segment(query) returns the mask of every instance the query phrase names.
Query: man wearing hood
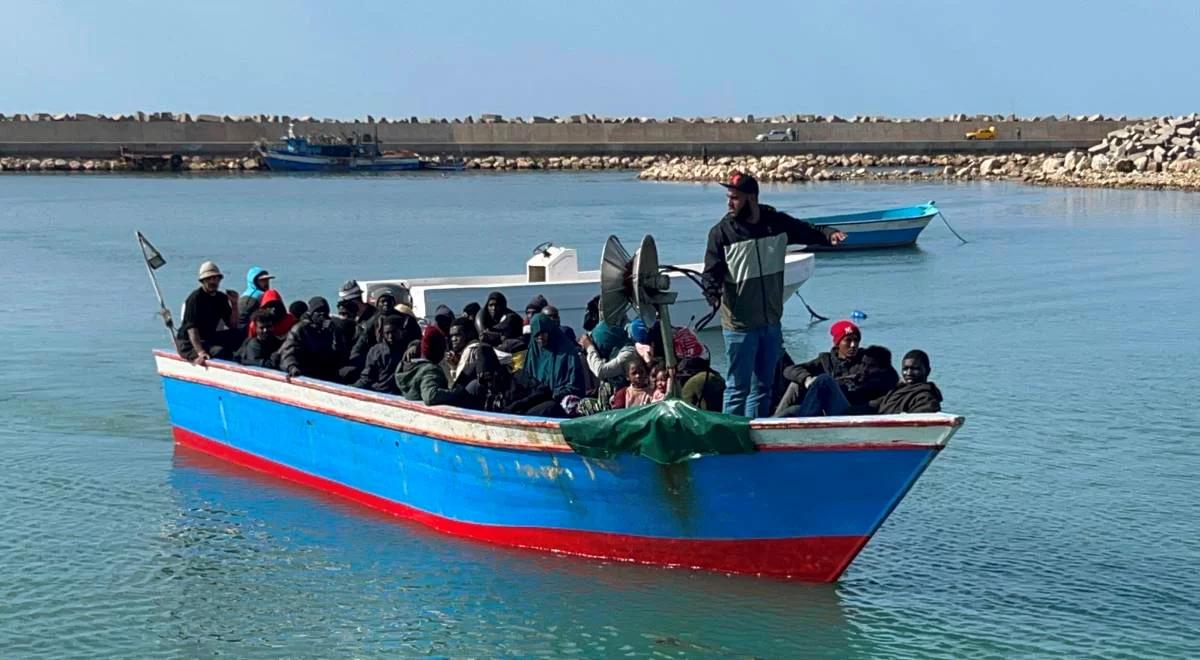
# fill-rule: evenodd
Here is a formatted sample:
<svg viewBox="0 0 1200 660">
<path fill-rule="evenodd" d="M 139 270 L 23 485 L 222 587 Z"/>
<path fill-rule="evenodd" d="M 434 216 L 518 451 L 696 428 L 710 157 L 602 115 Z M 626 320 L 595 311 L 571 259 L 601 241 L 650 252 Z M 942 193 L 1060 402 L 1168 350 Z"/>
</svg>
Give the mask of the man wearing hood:
<svg viewBox="0 0 1200 660">
<path fill-rule="evenodd" d="M 628 362 L 641 359 L 631 338 L 619 325 L 612 326 L 601 320 L 593 328 L 590 333 L 581 337 L 579 343 L 584 352 L 588 368 L 598 381 L 609 383 L 618 387 L 624 385 L 626 366 Z"/>
<path fill-rule="evenodd" d="M 343 333 L 350 348 L 347 365 L 343 366 L 339 374 L 342 382 L 354 383 L 365 364 L 368 352 L 377 342 L 375 323 L 376 308 L 363 300 L 363 292 L 357 281 L 351 280 L 343 284 L 339 293 L 338 309 L 343 319 Z"/>
<path fill-rule="evenodd" d="M 443 304 L 436 307 L 433 316 L 433 324 L 442 332 L 443 336 L 448 336 L 451 324 L 455 317 L 451 308 Z"/>
<path fill-rule="evenodd" d="M 355 384 L 358 388 L 369 389 L 383 393 L 398 393 L 395 376 L 402 362 L 403 353 L 406 345 L 403 341 L 404 319 L 402 315 L 396 314 L 383 317 L 380 329 L 380 341 L 370 349 L 364 368 Z"/>
<path fill-rule="evenodd" d="M 901 380 L 899 384 L 885 395 L 869 402 L 870 412 L 881 414 L 924 413 L 940 412 L 943 398 L 939 389 L 933 382 L 927 381 L 931 370 L 929 356 L 922 350 L 915 349 L 905 354 L 902 361 Z"/>
<path fill-rule="evenodd" d="M 289 312 L 283 301 L 281 294 L 276 289 L 271 289 L 263 294 L 258 310 L 251 317 L 246 338 L 257 336 L 258 332 L 256 321 L 259 317 L 258 311 L 266 311 L 270 312 L 271 333 L 282 342 L 292 327 L 298 322 L 298 318 Z"/>
<path fill-rule="evenodd" d="M 249 269 L 246 275 L 246 288 L 242 293 L 237 302 L 238 328 L 246 328 L 249 324 L 251 315 L 259 308 L 264 293 L 271 288 L 271 280 L 275 278 L 266 269 L 256 266 Z"/>
<path fill-rule="evenodd" d="M 543 295 L 539 294 L 532 298 L 526 306 L 524 311 L 525 313 L 524 321 L 526 328 L 530 325 L 534 316 L 542 311 L 549 303 Z"/>
<path fill-rule="evenodd" d="M 450 383 L 456 388 L 465 387 L 475 378 L 475 362 L 478 349 L 481 345 L 476 334 L 476 324 L 468 319 L 458 318 L 451 323 L 448 339 L 449 350 L 446 357 L 446 361 L 450 367 Z"/>
<path fill-rule="evenodd" d="M 759 183 L 749 174 L 734 171 L 728 183 L 721 184 L 727 189 L 727 214 L 709 231 L 704 270 L 705 294 L 711 303 L 719 305 L 729 365 L 723 412 L 755 418 L 769 415 L 775 369 L 782 350 L 782 333 L 780 323 L 783 311 L 785 258 L 788 244 L 836 245 L 846 237 L 844 233 L 832 227 L 818 227 L 758 203 Z"/>
<path fill-rule="evenodd" d="M 280 368 L 288 373 L 289 377 L 302 376 L 337 382 L 339 369 L 342 365 L 342 359 L 346 352 L 341 348 L 341 338 L 331 321 L 329 303 L 322 297 L 317 296 L 308 301 L 308 310 L 297 324 L 290 331 L 280 350 Z"/>
<path fill-rule="evenodd" d="M 501 292 L 493 291 L 488 296 L 484 305 L 475 316 L 476 333 L 481 337 L 494 329 L 501 319 L 509 313 L 506 296 Z"/>
<path fill-rule="evenodd" d="M 199 287 L 186 298 L 180 326 L 177 332 L 177 345 L 180 356 L 203 367 L 208 359 L 231 359 L 244 337 L 234 326 L 236 320 L 228 295 L 220 290 L 220 284 L 224 276 L 214 262 L 206 261 L 201 264 L 198 274 Z M 226 329 L 219 330 L 223 323 Z"/>
<path fill-rule="evenodd" d="M 400 394 L 409 400 L 420 401 L 429 406 L 440 405 L 454 405 L 458 399 L 457 393 L 449 389 L 445 372 L 441 366 L 446 350 L 446 338 L 436 326 L 427 326 L 423 331 L 420 343 L 420 357 L 401 365 L 395 376 L 395 381 Z"/>
<path fill-rule="evenodd" d="M 562 332 L 557 322 L 540 313 L 532 318 L 530 326 L 531 341 L 523 366 L 525 373 L 536 382 L 549 388 L 556 401 L 568 396 L 582 397 L 585 393 L 583 366 L 577 346 L 570 342 Z"/>
</svg>

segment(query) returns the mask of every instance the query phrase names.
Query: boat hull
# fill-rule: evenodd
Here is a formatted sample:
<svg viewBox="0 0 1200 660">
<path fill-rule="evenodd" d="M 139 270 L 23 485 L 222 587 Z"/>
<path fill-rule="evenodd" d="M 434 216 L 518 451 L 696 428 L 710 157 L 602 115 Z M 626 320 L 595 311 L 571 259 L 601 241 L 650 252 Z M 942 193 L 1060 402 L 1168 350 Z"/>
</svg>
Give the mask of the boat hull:
<svg viewBox="0 0 1200 660">
<path fill-rule="evenodd" d="M 610 460 L 587 459 L 570 451 L 554 420 L 482 414 L 450 408 L 430 408 L 396 398 L 306 379 L 287 380 L 279 373 L 216 362 L 201 369 L 163 352 L 156 358 L 177 443 L 428 525 L 443 532 L 500 545 L 616 560 L 829 582 L 841 574 L 961 423 L 961 417 L 922 414 L 897 425 L 895 418 L 755 421 L 751 434 L 761 451 L 749 454 L 707 457 L 668 467 L 629 454 Z"/>
<path fill-rule="evenodd" d="M 810 251 L 839 251 L 901 247 L 914 245 L 923 230 L 938 212 L 937 207 L 932 204 L 880 211 L 809 218 L 805 221 L 820 226 L 833 226 L 847 234 L 846 239 L 836 246 L 809 245 L 806 249 Z"/>
<path fill-rule="evenodd" d="M 415 157 L 384 157 L 368 159 L 356 158 L 339 158 L 323 156 L 293 154 L 268 150 L 262 154 L 269 170 L 276 171 L 342 172 L 349 171 L 371 172 L 394 171 L 411 171 L 421 169 L 421 161 Z"/>
</svg>

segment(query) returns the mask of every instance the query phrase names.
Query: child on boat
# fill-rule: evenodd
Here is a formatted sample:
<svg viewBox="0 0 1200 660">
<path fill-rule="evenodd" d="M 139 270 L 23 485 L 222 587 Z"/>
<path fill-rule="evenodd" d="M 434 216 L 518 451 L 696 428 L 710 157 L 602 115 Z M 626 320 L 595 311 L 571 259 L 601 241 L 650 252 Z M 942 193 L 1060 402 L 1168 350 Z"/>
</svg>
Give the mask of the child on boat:
<svg viewBox="0 0 1200 660">
<path fill-rule="evenodd" d="M 626 378 L 629 384 L 616 391 L 613 397 L 612 408 L 629 408 L 649 404 L 654 402 L 655 389 L 650 377 L 649 369 L 642 360 L 632 360 L 626 363 Z"/>
</svg>

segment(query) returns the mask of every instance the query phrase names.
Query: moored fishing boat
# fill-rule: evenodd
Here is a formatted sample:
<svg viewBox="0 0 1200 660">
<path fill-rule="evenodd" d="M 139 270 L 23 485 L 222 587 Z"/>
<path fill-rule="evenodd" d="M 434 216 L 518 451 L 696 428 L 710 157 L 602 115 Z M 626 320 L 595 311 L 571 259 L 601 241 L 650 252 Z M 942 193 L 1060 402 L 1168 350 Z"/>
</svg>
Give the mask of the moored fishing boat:
<svg viewBox="0 0 1200 660">
<path fill-rule="evenodd" d="M 755 452 L 716 455 L 665 465 L 628 453 L 598 460 L 574 452 L 557 420 L 476 412 L 449 407 L 432 407 L 358 389 L 220 361 L 198 368 L 168 351 L 154 353 L 176 442 L 214 456 L 367 505 L 451 534 L 500 545 L 606 559 L 815 581 L 836 581 L 963 422 L 961 417 L 939 414 L 756 420 L 747 423 Z"/>
<path fill-rule="evenodd" d="M 833 226 L 846 233 L 847 238 L 836 246 L 809 245 L 808 250 L 835 251 L 908 246 L 914 244 L 922 231 L 939 212 L 933 201 L 915 206 L 837 215 L 804 218 L 807 222 L 820 226 Z"/>
<path fill-rule="evenodd" d="M 368 172 L 412 171 L 416 170 L 459 171 L 465 169 L 465 163 L 454 161 L 434 161 L 424 160 L 411 153 L 383 153 L 377 139 L 367 135 L 353 137 L 349 139 L 314 141 L 302 136 L 297 136 L 289 126 L 289 132 L 278 145 L 259 145 L 259 154 L 270 170 L 288 172 L 343 172 L 347 171 Z"/>
</svg>

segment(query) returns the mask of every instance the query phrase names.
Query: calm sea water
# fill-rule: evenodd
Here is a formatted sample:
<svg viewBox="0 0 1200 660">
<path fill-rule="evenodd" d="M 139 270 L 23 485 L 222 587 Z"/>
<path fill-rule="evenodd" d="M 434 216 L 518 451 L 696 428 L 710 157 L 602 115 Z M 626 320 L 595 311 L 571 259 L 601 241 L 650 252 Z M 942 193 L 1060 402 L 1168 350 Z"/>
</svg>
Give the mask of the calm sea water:
<svg viewBox="0 0 1200 660">
<path fill-rule="evenodd" d="M 493 655 L 855 657 L 1200 656 L 1200 417 L 1196 403 L 1200 372 L 1200 194 L 1040 189 L 1004 184 L 778 186 L 764 189 L 764 201 L 802 215 L 937 201 L 970 244 L 961 246 L 942 225 L 930 225 L 917 249 L 823 256 L 803 292 L 816 310 L 834 317 L 865 309 L 865 342 L 929 350 L 950 411 L 968 415 L 968 422 L 838 584 L 818 586 L 613 564 L 497 549 L 444 536 L 174 448 L 149 350 L 166 343 L 132 233 L 143 229 L 169 259 L 160 276 L 174 309 L 192 286 L 198 262 L 215 258 L 234 287 L 251 264 L 270 268 L 286 298 L 332 295 L 350 277 L 518 272 L 530 248 L 544 239 L 578 247 L 583 263 L 596 262 L 605 236 L 615 232 L 631 244 L 651 230 L 667 262 L 699 261 L 708 228 L 722 214 L 722 190 L 712 185 L 639 183 L 624 173 L 373 177 L 266 177 L 2 176 L 0 182 L 0 307 L 6 314 L 0 358 L 0 650 L 4 657 Z M 785 319 L 787 346 L 798 357 L 826 348 L 828 324 L 811 326 L 797 304 Z"/>
</svg>

